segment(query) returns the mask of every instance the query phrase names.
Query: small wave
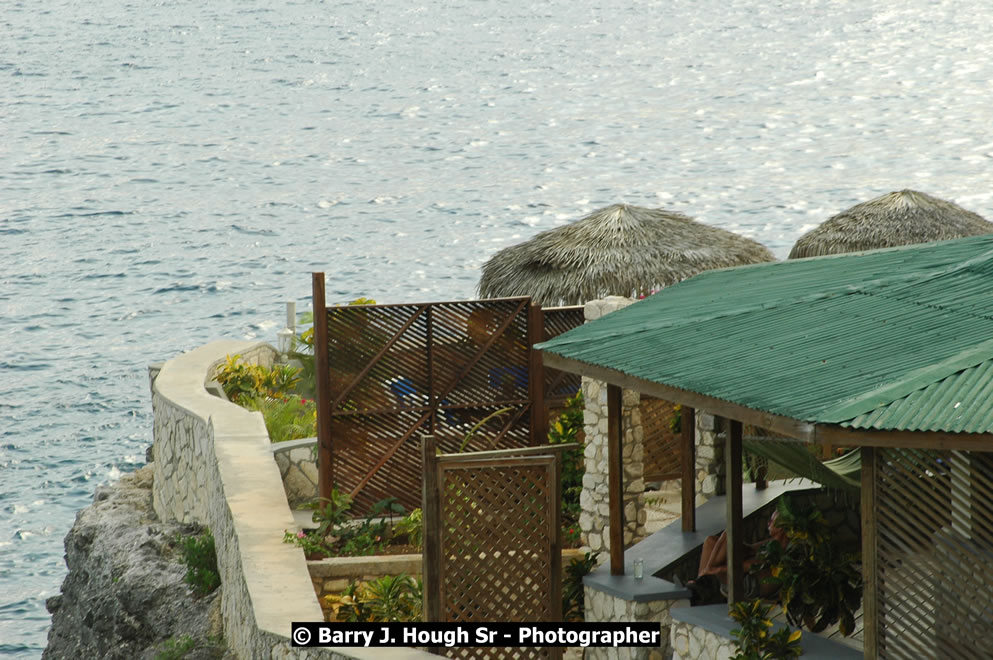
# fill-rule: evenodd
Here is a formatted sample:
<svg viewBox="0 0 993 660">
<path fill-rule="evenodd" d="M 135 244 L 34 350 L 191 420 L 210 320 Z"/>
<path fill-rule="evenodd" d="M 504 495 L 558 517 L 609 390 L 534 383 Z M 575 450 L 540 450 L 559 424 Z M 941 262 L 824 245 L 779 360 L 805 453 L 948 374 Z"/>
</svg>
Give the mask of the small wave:
<svg viewBox="0 0 993 660">
<path fill-rule="evenodd" d="M 276 235 L 276 231 L 265 229 L 250 229 L 232 223 L 231 228 L 240 233 L 251 235 L 258 235 L 271 236 Z"/>
</svg>

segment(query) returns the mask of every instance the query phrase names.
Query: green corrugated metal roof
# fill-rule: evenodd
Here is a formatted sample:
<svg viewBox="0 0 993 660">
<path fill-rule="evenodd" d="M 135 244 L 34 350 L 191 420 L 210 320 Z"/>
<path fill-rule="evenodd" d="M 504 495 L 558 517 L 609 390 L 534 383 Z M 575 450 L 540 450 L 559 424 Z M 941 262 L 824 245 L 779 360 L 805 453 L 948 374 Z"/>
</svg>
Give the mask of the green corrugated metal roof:
<svg viewBox="0 0 993 660">
<path fill-rule="evenodd" d="M 539 349 L 590 364 L 610 368 L 636 377 L 807 422 L 835 424 L 864 429 L 993 433 L 993 235 L 867 252 L 797 260 L 705 272 L 628 307 L 539 345 Z"/>
</svg>

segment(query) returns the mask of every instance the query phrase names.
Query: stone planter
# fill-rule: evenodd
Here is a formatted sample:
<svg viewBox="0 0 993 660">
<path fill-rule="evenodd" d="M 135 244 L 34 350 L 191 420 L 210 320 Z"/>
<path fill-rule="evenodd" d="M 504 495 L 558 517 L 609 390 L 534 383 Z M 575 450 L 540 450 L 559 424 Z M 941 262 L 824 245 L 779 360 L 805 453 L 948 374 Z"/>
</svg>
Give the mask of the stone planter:
<svg viewBox="0 0 993 660">
<path fill-rule="evenodd" d="M 306 561 L 318 599 L 324 608 L 323 596 L 342 592 L 352 581 L 367 581 L 387 575 L 405 574 L 417 577 L 421 576 L 423 563 L 421 554 L 406 554 L 402 555 L 385 555 L 354 557 L 343 557 Z M 585 549 L 563 549 L 562 554 L 563 573 L 572 559 L 584 557 Z"/>
</svg>

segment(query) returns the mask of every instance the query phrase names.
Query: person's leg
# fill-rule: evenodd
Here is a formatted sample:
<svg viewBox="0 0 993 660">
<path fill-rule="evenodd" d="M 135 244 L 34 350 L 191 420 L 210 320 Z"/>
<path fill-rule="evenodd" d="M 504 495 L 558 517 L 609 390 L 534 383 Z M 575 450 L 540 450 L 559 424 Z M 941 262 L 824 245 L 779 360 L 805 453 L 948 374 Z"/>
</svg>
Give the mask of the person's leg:
<svg viewBox="0 0 993 660">
<path fill-rule="evenodd" d="M 701 552 L 697 576 L 703 575 L 710 566 L 714 549 L 720 538 L 712 535 L 707 537 L 704 541 Z"/>
<path fill-rule="evenodd" d="M 718 537 L 708 537 L 707 541 L 714 539 L 705 564 L 702 557 L 699 575 L 716 574 L 726 570 L 727 556 L 727 542 L 726 533 L 722 532 Z M 707 542 L 705 541 L 704 547 L 707 548 Z"/>
</svg>

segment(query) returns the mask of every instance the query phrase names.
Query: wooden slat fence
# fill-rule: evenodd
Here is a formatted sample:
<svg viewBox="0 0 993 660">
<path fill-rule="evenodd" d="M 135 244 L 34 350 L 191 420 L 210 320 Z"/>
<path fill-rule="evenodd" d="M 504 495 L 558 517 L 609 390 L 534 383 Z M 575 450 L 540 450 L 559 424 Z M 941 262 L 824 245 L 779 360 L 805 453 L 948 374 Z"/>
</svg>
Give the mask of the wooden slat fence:
<svg viewBox="0 0 993 660">
<path fill-rule="evenodd" d="M 526 297 L 470 301 L 323 307 L 323 274 L 315 273 L 315 358 L 318 368 L 318 434 L 322 497 L 327 497 L 332 486 L 353 495 L 353 510 L 361 514 L 381 499 L 396 496 L 408 510 L 418 507 L 422 478 L 420 450 L 415 441 L 421 434 L 433 434 L 443 452 L 458 452 L 467 436 L 466 450 L 504 449 L 545 443 L 549 409 L 571 385 L 570 378 L 557 372 L 532 378 L 530 374 L 542 372 L 540 359 L 530 346 L 582 322 L 582 308 L 541 310 Z M 553 397 L 545 401 L 546 382 Z"/>
<path fill-rule="evenodd" d="M 480 623 L 505 622 L 553 622 L 561 620 L 560 477 L 557 458 L 547 447 L 438 456 L 434 439 L 427 436 L 422 449 L 425 468 L 423 503 L 424 519 L 424 567 L 425 621 Z M 433 650 L 457 658 L 561 658 L 561 648 L 456 648 Z"/>
<path fill-rule="evenodd" d="M 866 641 L 873 640 L 879 657 L 898 660 L 993 658 L 993 460 L 993 453 L 898 449 L 877 450 L 869 464 L 874 476 L 874 501 L 863 503 L 871 517 L 863 530 L 870 535 L 866 547 L 876 549 L 868 564 L 876 569 L 869 583 L 875 583 L 877 600 L 866 612 L 875 609 L 875 622 L 867 614 L 866 627 L 874 626 L 873 634 L 866 633 Z"/>
</svg>

